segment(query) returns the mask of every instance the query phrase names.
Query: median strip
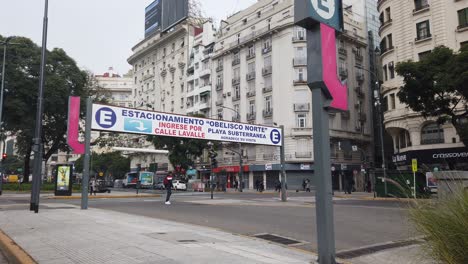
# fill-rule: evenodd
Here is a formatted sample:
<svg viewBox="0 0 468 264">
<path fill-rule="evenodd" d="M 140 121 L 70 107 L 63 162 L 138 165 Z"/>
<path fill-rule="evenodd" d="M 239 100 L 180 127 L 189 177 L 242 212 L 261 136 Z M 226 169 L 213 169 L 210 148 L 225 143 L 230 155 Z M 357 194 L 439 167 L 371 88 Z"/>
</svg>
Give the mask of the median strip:
<svg viewBox="0 0 468 264">
<path fill-rule="evenodd" d="M 158 194 L 148 195 L 138 195 L 134 194 L 136 195 L 112 195 L 88 196 L 88 199 L 108 199 L 127 198 L 157 198 L 162 196 Z M 65 200 L 76 200 L 81 199 L 81 196 L 54 196 L 52 197 L 48 197 L 45 199 Z"/>
</svg>

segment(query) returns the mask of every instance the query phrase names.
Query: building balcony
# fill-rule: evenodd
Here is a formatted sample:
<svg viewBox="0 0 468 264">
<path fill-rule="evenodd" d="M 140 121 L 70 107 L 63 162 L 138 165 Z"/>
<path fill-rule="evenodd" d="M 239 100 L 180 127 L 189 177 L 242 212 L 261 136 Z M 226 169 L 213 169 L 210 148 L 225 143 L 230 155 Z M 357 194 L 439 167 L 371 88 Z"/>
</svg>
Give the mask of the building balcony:
<svg viewBox="0 0 468 264">
<path fill-rule="evenodd" d="M 247 121 L 254 121 L 256 118 L 256 113 L 254 112 L 252 113 L 247 113 L 246 117 Z"/>
<path fill-rule="evenodd" d="M 293 43 L 300 42 L 304 42 L 306 41 L 306 37 L 304 36 L 294 36 L 293 38 L 292 36 L 292 41 Z"/>
<path fill-rule="evenodd" d="M 262 89 L 263 93 L 273 92 L 272 91 L 272 86 L 267 86 L 269 87 L 265 87 Z"/>
<path fill-rule="evenodd" d="M 413 10 L 413 15 L 429 10 L 430 6 L 427 2 L 426 4 L 417 4 Z"/>
<path fill-rule="evenodd" d="M 240 78 L 233 78 L 232 81 L 232 85 L 236 85 L 240 84 Z"/>
<path fill-rule="evenodd" d="M 199 74 L 199 77 L 202 78 L 209 76 L 211 73 L 211 69 L 209 68 L 205 69 L 202 69 Z"/>
<path fill-rule="evenodd" d="M 297 79 L 293 81 L 293 84 L 296 85 L 307 85 L 307 80 L 303 79 Z"/>
<path fill-rule="evenodd" d="M 359 54 L 356 53 L 355 56 L 355 60 L 361 62 L 362 62 L 364 58 L 363 55 Z"/>
<path fill-rule="evenodd" d="M 255 58 L 255 54 L 256 56 L 255 52 L 251 53 L 248 53 L 246 56 L 246 60 L 249 60 Z"/>
<path fill-rule="evenodd" d="M 220 65 L 216 67 L 216 72 L 224 71 L 223 70 L 223 65 Z"/>
<path fill-rule="evenodd" d="M 273 109 L 269 108 L 271 109 L 263 110 L 263 116 L 264 118 L 268 118 L 272 117 L 273 113 Z"/>
<path fill-rule="evenodd" d="M 209 102 L 207 101 L 201 101 L 199 105 L 199 109 L 202 110 L 206 110 L 211 108 Z"/>
<path fill-rule="evenodd" d="M 215 106 L 219 106 L 223 105 L 223 99 L 220 99 L 216 100 L 215 104 L 217 105 Z"/>
<path fill-rule="evenodd" d="M 236 95 L 232 96 L 232 101 L 234 102 L 235 101 L 239 101 L 240 99 L 240 94 L 236 94 L 238 95 L 234 94 Z"/>
<path fill-rule="evenodd" d="M 310 108 L 310 104 L 308 103 L 304 103 L 300 104 L 294 104 L 294 111 L 297 112 L 309 112 Z"/>
<path fill-rule="evenodd" d="M 341 77 L 346 78 L 348 75 L 348 70 L 345 68 L 340 67 L 339 70 L 339 74 Z"/>
<path fill-rule="evenodd" d="M 356 80 L 360 83 L 364 81 L 364 74 L 362 73 L 356 73 Z"/>
<path fill-rule="evenodd" d="M 248 91 L 246 95 L 248 96 L 246 97 L 254 97 L 256 95 L 256 91 L 254 90 L 252 91 Z"/>
<path fill-rule="evenodd" d="M 234 66 L 240 64 L 240 58 L 234 58 L 232 61 L 232 66 Z"/>
<path fill-rule="evenodd" d="M 365 122 L 367 121 L 367 117 L 366 113 L 360 113 L 358 116 L 360 122 Z"/>
<path fill-rule="evenodd" d="M 209 92 L 207 93 L 211 92 L 211 83 L 205 83 L 207 84 L 203 84 L 203 86 L 198 89 L 198 93 L 203 94 Z"/>
<path fill-rule="evenodd" d="M 363 92 L 361 87 L 357 87 L 355 88 L 356 96 L 359 98 L 363 98 L 365 97 L 365 93 Z"/>
<path fill-rule="evenodd" d="M 292 135 L 295 136 L 312 136 L 312 128 L 293 128 L 292 131 Z"/>
<path fill-rule="evenodd" d="M 468 30 L 468 23 L 464 24 L 462 24 L 457 26 L 457 31 L 459 32 L 463 31 Z"/>
<path fill-rule="evenodd" d="M 272 47 L 270 46 L 262 49 L 262 54 L 267 54 L 271 52 L 272 51 Z"/>
<path fill-rule="evenodd" d="M 338 50 L 338 52 L 340 55 L 347 56 L 347 50 L 343 47 L 339 47 Z"/>
<path fill-rule="evenodd" d="M 223 90 L 223 83 L 217 83 L 216 86 L 216 91 L 220 91 Z"/>
<path fill-rule="evenodd" d="M 246 76 L 246 80 L 249 81 L 255 79 L 256 75 L 256 72 L 249 72 L 251 73 L 247 73 Z"/>
<path fill-rule="evenodd" d="M 307 64 L 307 58 L 303 57 L 305 58 L 294 58 L 293 61 L 293 66 L 306 66 Z"/>
<path fill-rule="evenodd" d="M 264 76 L 272 74 L 272 66 L 265 66 L 262 70 L 262 75 Z"/>
<path fill-rule="evenodd" d="M 425 145 L 440 144 L 444 144 L 445 142 L 443 138 L 436 138 L 432 139 L 421 139 L 421 145 Z"/>
<path fill-rule="evenodd" d="M 393 19 L 390 19 L 386 21 L 382 24 L 381 25 L 379 28 L 379 34 L 381 34 L 384 29 L 391 25 L 393 21 L 391 20 Z"/>
<path fill-rule="evenodd" d="M 429 32 L 429 34 L 419 36 L 415 38 L 415 42 L 420 42 L 431 39 L 432 37 L 432 36 Z"/>
<path fill-rule="evenodd" d="M 312 158 L 312 152 L 295 152 L 295 158 L 301 159 L 306 158 Z"/>
</svg>

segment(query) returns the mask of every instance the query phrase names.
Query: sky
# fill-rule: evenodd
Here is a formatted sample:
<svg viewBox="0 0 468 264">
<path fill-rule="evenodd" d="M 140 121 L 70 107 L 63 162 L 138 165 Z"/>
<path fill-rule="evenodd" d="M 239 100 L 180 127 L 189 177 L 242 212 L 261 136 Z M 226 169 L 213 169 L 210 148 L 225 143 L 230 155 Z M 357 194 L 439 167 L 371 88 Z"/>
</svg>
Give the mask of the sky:
<svg viewBox="0 0 468 264">
<path fill-rule="evenodd" d="M 49 0 L 48 29 L 48 39 L 47 46 L 49 50 L 55 47 L 59 47 L 65 50 L 70 57 L 74 58 L 80 67 L 98 74 L 106 72 L 111 65 L 117 73 L 125 74 L 131 67 L 126 60 L 132 54 L 131 48 L 144 38 L 144 9 L 154 0 Z M 45 0 L 0 0 L 0 36 L 22 36 L 30 38 L 40 46 L 42 41 L 42 29 Z M 205 15 L 212 17 L 217 21 L 226 17 L 253 4 L 257 0 L 200 0 Z"/>
</svg>

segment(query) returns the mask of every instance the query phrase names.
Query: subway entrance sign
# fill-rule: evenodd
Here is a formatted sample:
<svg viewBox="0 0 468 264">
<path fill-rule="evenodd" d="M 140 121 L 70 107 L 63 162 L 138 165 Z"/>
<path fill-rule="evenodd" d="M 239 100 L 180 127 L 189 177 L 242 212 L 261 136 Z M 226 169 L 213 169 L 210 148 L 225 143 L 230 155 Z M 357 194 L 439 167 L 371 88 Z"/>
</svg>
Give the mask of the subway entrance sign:
<svg viewBox="0 0 468 264">
<path fill-rule="evenodd" d="M 280 129 L 274 127 L 262 126 L 250 124 L 239 123 L 195 117 L 143 110 L 118 107 L 99 104 L 93 104 L 92 109 L 92 130 L 126 133 L 163 136 L 199 139 L 265 145 L 281 146 L 281 133 Z"/>
</svg>

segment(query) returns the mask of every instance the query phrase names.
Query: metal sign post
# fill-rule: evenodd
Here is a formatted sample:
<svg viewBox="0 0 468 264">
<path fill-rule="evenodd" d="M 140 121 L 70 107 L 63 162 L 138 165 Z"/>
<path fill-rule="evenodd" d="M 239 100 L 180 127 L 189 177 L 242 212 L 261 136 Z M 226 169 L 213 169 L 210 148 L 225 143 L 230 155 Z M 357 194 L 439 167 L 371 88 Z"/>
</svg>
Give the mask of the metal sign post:
<svg viewBox="0 0 468 264">
<path fill-rule="evenodd" d="M 281 138 L 282 142 L 280 149 L 280 153 L 281 171 L 281 200 L 282 202 L 286 202 L 287 200 L 286 181 L 285 162 L 285 151 L 284 136 Z M 282 125 L 280 126 L 281 130 L 281 134 L 284 135 L 284 126 Z"/>
<path fill-rule="evenodd" d="M 91 134 L 92 112 L 92 99 L 87 97 L 86 106 L 86 110 L 85 133 L 85 146 L 84 161 L 82 181 L 82 190 L 81 209 L 85 210 L 88 209 L 88 190 L 89 186 L 90 164 L 90 148 Z"/>
<path fill-rule="evenodd" d="M 418 164 L 417 159 L 412 159 L 412 163 L 413 179 L 413 184 L 414 182 L 413 189 L 413 195 L 415 199 L 417 198 L 416 191 L 416 173 L 418 169 Z"/>
<path fill-rule="evenodd" d="M 314 173 L 316 181 L 316 207 L 318 254 L 318 263 L 323 264 L 336 264 L 335 255 L 334 220 L 333 215 L 330 150 L 329 119 L 328 111 L 332 109 L 344 111 L 348 110 L 347 93 L 347 87 L 340 82 L 337 77 L 336 39 L 335 32 L 342 29 L 342 5 L 341 0 L 295 0 L 295 23 L 300 26 L 306 28 L 307 32 L 308 70 L 308 86 L 312 90 L 313 118 L 314 164 Z"/>
</svg>

